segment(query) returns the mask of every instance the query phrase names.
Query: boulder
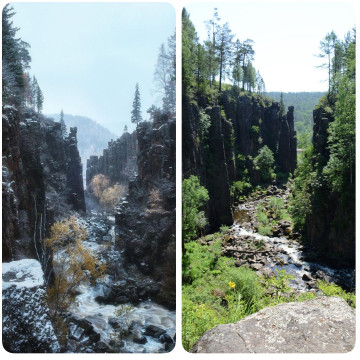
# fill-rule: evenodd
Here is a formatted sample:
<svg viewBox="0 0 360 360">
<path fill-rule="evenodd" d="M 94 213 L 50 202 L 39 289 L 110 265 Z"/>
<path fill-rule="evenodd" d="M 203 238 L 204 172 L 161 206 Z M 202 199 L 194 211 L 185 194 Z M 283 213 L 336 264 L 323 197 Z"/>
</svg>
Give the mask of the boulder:
<svg viewBox="0 0 360 360">
<path fill-rule="evenodd" d="M 192 353 L 340 353 L 352 351 L 355 344 L 355 311 L 342 299 L 338 297 L 320 297 L 313 300 L 296 303 L 285 303 L 272 307 L 266 308 L 235 323 L 223 325 L 219 325 L 208 331 L 199 339 L 192 349 Z"/>
<path fill-rule="evenodd" d="M 3 346 L 7 351 L 15 353 L 39 353 L 60 352 L 60 346 L 58 342 L 51 322 L 49 318 L 49 310 L 47 304 L 47 295 L 40 263 L 36 260 L 32 259 L 24 259 L 2 264 L 2 288 L 3 292 L 2 299 L 2 334 Z"/>
</svg>

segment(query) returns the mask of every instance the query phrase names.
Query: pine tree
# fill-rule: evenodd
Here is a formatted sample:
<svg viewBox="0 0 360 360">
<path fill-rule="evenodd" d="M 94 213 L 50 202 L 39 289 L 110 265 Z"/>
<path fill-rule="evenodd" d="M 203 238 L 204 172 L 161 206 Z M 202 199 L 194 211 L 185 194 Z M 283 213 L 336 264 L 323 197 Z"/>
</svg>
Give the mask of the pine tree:
<svg viewBox="0 0 360 360">
<path fill-rule="evenodd" d="M 138 125 L 139 122 L 142 121 L 141 110 L 141 102 L 140 97 L 139 86 L 137 82 L 135 90 L 135 94 L 133 104 L 133 109 L 131 113 L 131 121 L 137 125 Z"/>
<path fill-rule="evenodd" d="M 4 8 L 2 14 L 2 96 L 3 102 L 11 102 L 15 104 L 23 105 L 25 102 L 24 93 L 25 83 L 23 75 L 26 68 L 28 68 L 31 60 L 28 49 L 30 45 L 19 38 L 16 38 L 16 34 L 19 29 L 14 27 L 11 19 L 15 14 L 13 9 L 8 3 Z"/>
<path fill-rule="evenodd" d="M 61 109 L 60 116 L 61 132 L 63 138 L 65 138 L 67 134 L 67 130 L 66 125 L 64 120 L 64 116 L 63 109 Z"/>
<path fill-rule="evenodd" d="M 216 42 L 215 48 L 216 50 L 217 56 L 219 60 L 219 92 L 221 92 L 221 87 L 223 79 L 225 79 L 227 68 L 230 63 L 231 58 L 232 54 L 232 40 L 234 36 L 231 32 L 231 30 L 228 23 L 225 23 L 222 27 L 218 26 Z"/>
<path fill-rule="evenodd" d="M 125 133 L 127 133 L 128 132 L 128 128 L 126 124 L 123 131 Z"/>
<path fill-rule="evenodd" d="M 39 86 L 37 86 L 36 93 L 36 107 L 39 115 L 43 108 L 43 103 L 44 99 L 43 94 Z"/>
</svg>

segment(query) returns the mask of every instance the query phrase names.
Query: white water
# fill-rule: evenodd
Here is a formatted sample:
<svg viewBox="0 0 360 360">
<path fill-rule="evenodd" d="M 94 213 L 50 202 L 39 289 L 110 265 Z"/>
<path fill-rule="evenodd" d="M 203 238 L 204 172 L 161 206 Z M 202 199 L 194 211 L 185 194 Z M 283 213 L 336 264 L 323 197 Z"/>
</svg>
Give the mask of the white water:
<svg viewBox="0 0 360 360">
<path fill-rule="evenodd" d="M 94 299 L 98 296 L 104 296 L 106 289 L 113 281 L 107 274 L 103 281 L 93 286 L 89 284 L 83 284 L 77 289 L 80 293 L 76 298 L 75 303 L 70 307 L 70 312 L 78 318 L 84 318 L 91 322 L 95 331 L 100 334 L 100 340 L 109 345 L 114 329 L 108 322 L 109 318 L 115 318 L 118 307 L 113 305 L 101 305 Z M 149 300 L 134 306 L 127 304 L 131 310 L 122 316 L 118 317 L 126 320 L 138 334 L 143 335 L 146 327 L 150 325 L 154 325 L 164 330 L 173 338 L 175 334 L 175 327 L 176 319 L 175 312 Z M 121 339 L 125 345 L 121 348 L 121 352 L 136 352 L 155 353 L 164 348 L 164 345 L 159 340 L 146 335 L 147 342 L 144 344 L 139 344 L 133 341 L 133 336 L 130 332 L 129 336 L 125 336 Z M 97 254 L 105 250 L 109 256 L 115 252 L 114 248 L 115 240 L 114 226 L 113 225 L 107 235 L 111 235 L 111 244 L 102 244 L 95 239 L 87 239 L 83 244 Z M 114 217 L 108 217 L 109 222 L 114 223 Z"/>
<path fill-rule="evenodd" d="M 248 230 L 242 227 L 249 224 L 239 224 L 236 221 L 232 227 L 235 236 L 251 236 L 257 240 L 262 241 L 266 244 L 270 244 L 278 250 L 281 250 L 279 257 L 286 261 L 287 265 L 281 265 L 271 264 L 270 267 L 274 270 L 284 269 L 286 273 L 295 277 L 295 279 L 290 282 L 290 286 L 299 291 L 307 291 L 306 282 L 301 278 L 305 275 L 312 276 L 311 272 L 315 269 L 323 271 L 327 275 L 333 278 L 339 278 L 344 277 L 351 278 L 352 274 L 351 269 L 334 269 L 316 262 L 310 262 L 303 260 L 303 254 L 296 242 L 291 242 L 285 237 L 270 237 L 261 235 L 251 230 Z M 245 211 L 249 211 L 253 204 L 243 204 L 238 207 L 238 210 Z"/>
</svg>

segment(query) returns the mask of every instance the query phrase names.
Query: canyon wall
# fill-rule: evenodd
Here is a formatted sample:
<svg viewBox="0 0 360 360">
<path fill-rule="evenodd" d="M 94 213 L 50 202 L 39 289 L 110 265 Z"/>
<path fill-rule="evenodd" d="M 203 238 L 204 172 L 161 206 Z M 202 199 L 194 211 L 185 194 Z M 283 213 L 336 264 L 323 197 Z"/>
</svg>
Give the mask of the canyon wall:
<svg viewBox="0 0 360 360">
<path fill-rule="evenodd" d="M 129 193 L 127 197 L 116 209 L 115 218 L 116 246 L 119 250 L 123 251 L 125 266 L 135 266 L 140 272 L 153 278 L 159 284 L 159 290 L 153 299 L 158 302 L 170 307 L 175 308 L 175 260 L 176 244 L 175 237 L 176 225 L 175 212 L 176 202 L 175 179 L 175 157 L 176 121 L 164 114 L 159 115 L 151 122 L 140 122 L 137 128 L 138 152 L 137 160 L 138 166 L 138 176 L 129 182 Z"/>
<path fill-rule="evenodd" d="M 210 198 L 207 209 L 211 230 L 216 230 L 222 225 L 231 225 L 233 221 L 231 210 L 231 203 L 230 188 L 233 182 L 239 180 L 240 166 L 238 158 L 239 153 L 244 156 L 251 181 L 255 185 L 260 183 L 260 173 L 254 169 L 253 160 L 263 146 L 267 145 L 274 155 L 276 170 L 284 174 L 293 173 L 296 167 L 296 133 L 294 129 L 293 107 L 289 107 L 287 114 L 280 114 L 280 104 L 268 98 L 254 94 L 239 95 L 225 90 L 219 99 L 218 105 L 209 106 L 206 99 L 200 99 L 197 104 L 184 97 L 183 102 L 183 179 L 193 174 L 199 177 L 201 185 L 205 186 L 209 192 Z M 211 124 L 206 137 L 201 139 L 200 108 L 205 109 L 206 114 L 210 117 Z"/>
<path fill-rule="evenodd" d="M 71 211 L 85 212 L 84 190 L 83 189 L 81 160 L 77 148 L 76 128 L 71 128 L 69 136 L 64 139 L 61 134 L 61 125 L 31 110 L 25 111 L 20 111 L 14 107 L 5 105 L 3 109 L 2 122 L 2 154 L 3 158 L 2 167 L 3 182 L 2 187 L 2 219 L 3 223 L 2 236 L 3 262 L 25 258 L 34 258 L 41 261 L 42 246 L 43 239 L 48 235 L 51 225 L 56 221 L 68 216 Z"/>
<path fill-rule="evenodd" d="M 134 178 L 137 172 L 137 164 L 136 166 L 137 157 L 136 132 L 131 133 L 125 132 L 122 136 L 115 141 L 110 141 L 108 144 L 108 148 L 103 150 L 103 156 L 92 156 L 87 160 L 86 181 L 86 185 L 88 186 L 94 176 L 98 174 L 102 174 L 108 177 L 112 183 L 118 182 L 126 185 L 130 180 Z"/>
<path fill-rule="evenodd" d="M 311 211 L 306 218 L 306 225 L 305 234 L 307 239 L 311 246 L 321 251 L 324 258 L 331 262 L 333 265 L 344 266 L 353 266 L 355 263 L 355 203 L 354 198 L 343 198 L 340 193 L 332 192 L 325 180 L 319 185 L 313 184 L 311 199 Z M 320 173 L 329 160 L 328 139 L 328 128 L 330 123 L 334 121 L 333 116 L 320 107 L 313 111 L 314 124 L 313 131 L 313 146 L 314 150 L 313 161 L 314 168 Z"/>
</svg>

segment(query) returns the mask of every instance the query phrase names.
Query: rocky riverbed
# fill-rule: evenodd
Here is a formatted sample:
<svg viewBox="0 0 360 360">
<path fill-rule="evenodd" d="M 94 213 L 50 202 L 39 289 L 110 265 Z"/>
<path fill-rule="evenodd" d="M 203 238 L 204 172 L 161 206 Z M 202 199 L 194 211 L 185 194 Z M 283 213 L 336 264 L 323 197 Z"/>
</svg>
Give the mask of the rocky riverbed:
<svg viewBox="0 0 360 360">
<path fill-rule="evenodd" d="M 87 228 L 88 238 L 84 241 L 84 245 L 95 253 L 101 261 L 107 264 L 106 277 L 95 285 L 86 284 L 80 287 L 74 303 L 71 307 L 68 320 L 70 331 L 69 337 L 72 351 L 79 352 L 100 352 L 145 353 L 168 352 L 175 346 L 175 311 L 170 310 L 152 301 L 152 296 L 159 292 L 159 284 L 149 277 L 139 274 L 135 267 L 126 268 L 119 265 L 123 262 L 121 249 L 115 249 L 114 228 L 114 217 L 95 212 L 82 220 L 82 224 Z"/>
<path fill-rule="evenodd" d="M 293 231 L 291 222 L 286 220 L 280 220 L 272 228 L 273 236 L 263 236 L 256 232 L 259 225 L 255 215 L 258 204 L 267 204 L 271 196 L 283 199 L 285 205 L 288 200 L 289 190 L 285 187 L 270 186 L 264 194 L 256 196 L 236 206 L 234 213 L 234 224 L 230 227 L 226 241 L 223 245 L 223 254 L 235 258 L 237 267 L 246 265 L 255 270 L 261 275 L 270 276 L 276 274 L 277 270 L 283 269 L 294 277 L 290 285 L 296 291 L 316 291 L 316 280 L 323 280 L 337 284 L 348 290 L 354 290 L 354 270 L 346 267 L 339 268 L 332 267 L 318 261 L 319 255 L 302 244 L 298 238 L 298 234 Z"/>
</svg>

